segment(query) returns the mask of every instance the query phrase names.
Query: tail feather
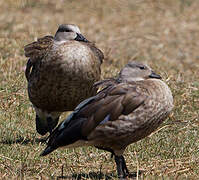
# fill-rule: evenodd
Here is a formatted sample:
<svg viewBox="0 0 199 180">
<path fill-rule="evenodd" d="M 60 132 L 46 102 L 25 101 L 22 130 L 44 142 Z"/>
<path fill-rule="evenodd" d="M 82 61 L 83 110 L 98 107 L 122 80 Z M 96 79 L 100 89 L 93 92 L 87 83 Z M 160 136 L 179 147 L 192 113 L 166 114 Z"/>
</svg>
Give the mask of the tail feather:
<svg viewBox="0 0 199 180">
<path fill-rule="evenodd" d="M 47 145 L 46 149 L 41 153 L 41 156 L 44 156 L 50 153 L 59 147 L 66 146 L 74 143 L 79 140 L 86 140 L 86 136 L 85 138 L 82 134 L 82 130 L 81 130 L 84 119 L 83 118 L 81 119 L 76 119 L 75 121 L 64 124 L 64 121 L 56 128 L 48 138 L 49 139 Z"/>
<path fill-rule="evenodd" d="M 42 156 L 46 156 L 47 155 L 56 149 L 56 148 L 51 146 L 47 146 L 44 151 L 39 155 Z"/>
</svg>

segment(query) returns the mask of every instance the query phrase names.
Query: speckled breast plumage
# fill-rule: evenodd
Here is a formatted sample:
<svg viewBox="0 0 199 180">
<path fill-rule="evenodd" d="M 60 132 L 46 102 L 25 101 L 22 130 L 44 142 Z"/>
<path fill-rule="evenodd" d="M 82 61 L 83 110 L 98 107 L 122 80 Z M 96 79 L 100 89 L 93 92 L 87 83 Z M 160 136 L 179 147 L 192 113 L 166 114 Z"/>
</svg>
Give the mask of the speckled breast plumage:
<svg viewBox="0 0 199 180">
<path fill-rule="evenodd" d="M 28 92 L 30 100 L 34 105 L 42 109 L 49 111 L 60 111 L 60 112 L 73 110 L 76 105 L 86 98 L 95 94 L 97 90 L 92 87 L 94 82 L 100 80 L 100 67 L 101 63 L 99 57 L 95 55 L 89 46 L 77 41 L 66 41 L 64 42 L 54 43 L 42 59 L 35 62 L 30 73 L 28 83 Z"/>
</svg>

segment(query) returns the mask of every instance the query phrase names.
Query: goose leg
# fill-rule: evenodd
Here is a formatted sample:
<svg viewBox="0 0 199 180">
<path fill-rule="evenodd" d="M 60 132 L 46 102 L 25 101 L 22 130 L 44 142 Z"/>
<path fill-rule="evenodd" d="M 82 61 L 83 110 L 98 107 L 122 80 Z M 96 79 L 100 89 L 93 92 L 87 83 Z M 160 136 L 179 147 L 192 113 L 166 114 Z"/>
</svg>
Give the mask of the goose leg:
<svg viewBox="0 0 199 180">
<path fill-rule="evenodd" d="M 123 170 L 128 177 L 129 172 L 127 168 L 125 160 L 123 156 L 121 156 L 122 160 L 122 166 Z"/>
<path fill-rule="evenodd" d="M 53 129 L 53 127 L 52 129 L 53 125 L 53 119 L 51 117 L 47 117 L 48 130 L 51 135 Z"/>
<path fill-rule="evenodd" d="M 124 157 L 122 155 L 120 156 L 115 155 L 115 160 L 117 168 L 118 177 L 121 179 L 124 179 L 128 176 L 129 172 L 126 165 Z"/>
<path fill-rule="evenodd" d="M 42 121 L 38 115 L 37 114 L 35 119 L 36 121 L 36 128 L 37 132 L 41 135 L 45 135 L 48 131 L 47 127 L 46 129 L 46 124 Z"/>
</svg>

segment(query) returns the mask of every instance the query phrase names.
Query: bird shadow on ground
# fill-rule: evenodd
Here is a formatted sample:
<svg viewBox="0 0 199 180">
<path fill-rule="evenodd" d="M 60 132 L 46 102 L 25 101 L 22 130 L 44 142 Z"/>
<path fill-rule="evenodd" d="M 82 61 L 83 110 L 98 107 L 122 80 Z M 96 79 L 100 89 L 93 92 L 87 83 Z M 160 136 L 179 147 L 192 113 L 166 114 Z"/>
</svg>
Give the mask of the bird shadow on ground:
<svg viewBox="0 0 199 180">
<path fill-rule="evenodd" d="M 1 144 L 8 144 L 6 145 L 19 144 L 26 145 L 30 143 L 33 144 L 46 143 L 47 138 L 46 137 L 44 138 L 31 138 L 33 139 L 23 137 L 19 137 L 15 139 L 8 139 L 0 141 Z"/>
<path fill-rule="evenodd" d="M 57 180 L 68 179 L 72 179 L 76 180 L 87 179 L 98 180 L 102 179 L 109 180 L 117 178 L 117 174 L 116 176 L 114 171 L 114 173 L 103 174 L 105 173 L 99 172 L 91 172 L 89 173 L 79 173 L 77 174 L 75 173 L 70 176 L 62 176 L 64 175 L 58 176 L 56 178 Z M 128 178 L 135 179 L 136 179 L 137 175 L 137 172 L 133 172 L 129 174 Z M 140 172 L 139 170 L 139 177 L 142 173 L 141 170 Z"/>
</svg>

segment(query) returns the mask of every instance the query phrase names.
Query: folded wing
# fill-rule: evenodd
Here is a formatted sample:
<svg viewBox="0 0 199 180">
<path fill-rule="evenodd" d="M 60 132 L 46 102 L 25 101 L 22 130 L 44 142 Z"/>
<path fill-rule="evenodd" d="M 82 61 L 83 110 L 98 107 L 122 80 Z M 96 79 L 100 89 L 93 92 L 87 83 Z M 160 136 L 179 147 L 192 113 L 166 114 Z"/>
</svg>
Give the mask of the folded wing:
<svg viewBox="0 0 199 180">
<path fill-rule="evenodd" d="M 65 146 L 73 143 L 79 140 L 86 140 L 88 135 L 95 129 L 98 125 L 106 123 L 108 121 L 116 121 L 120 115 L 126 115 L 131 113 L 141 105 L 143 104 L 147 97 L 147 96 L 142 94 L 137 91 L 135 84 L 120 83 L 116 81 L 111 80 L 110 84 L 106 82 L 107 86 L 102 89 L 97 95 L 85 100 L 81 103 L 77 107 L 71 115 L 64 121 L 55 130 L 50 137 L 49 140 L 47 150 L 51 146 L 51 151 L 46 151 L 41 155 L 45 155 L 51 152 L 55 149 L 61 146 Z"/>
<path fill-rule="evenodd" d="M 25 73 L 25 74 L 27 81 L 29 81 L 31 72 L 31 70 L 34 64 L 39 61 L 46 55 L 48 50 L 52 47 L 53 41 L 53 36 L 46 36 L 42 38 L 40 38 L 36 41 L 27 45 L 24 47 L 25 55 L 25 56 L 29 58 L 27 62 Z"/>
</svg>

